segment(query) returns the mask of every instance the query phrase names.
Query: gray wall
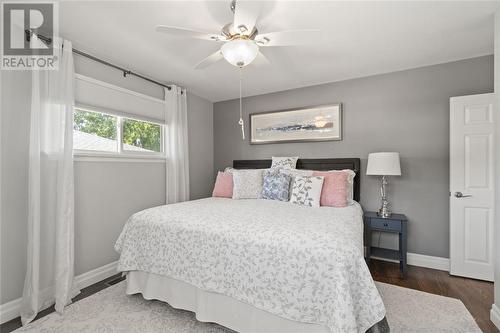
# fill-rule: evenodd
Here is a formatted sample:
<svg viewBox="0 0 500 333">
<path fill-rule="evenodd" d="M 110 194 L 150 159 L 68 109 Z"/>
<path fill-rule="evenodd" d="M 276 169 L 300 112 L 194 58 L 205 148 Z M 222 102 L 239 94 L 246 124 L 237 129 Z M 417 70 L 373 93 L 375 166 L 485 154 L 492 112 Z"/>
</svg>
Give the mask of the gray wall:
<svg viewBox="0 0 500 333">
<path fill-rule="evenodd" d="M 409 252 L 442 257 L 449 257 L 448 197 L 449 173 L 449 98 L 455 96 L 493 92 L 493 55 L 456 62 L 297 89 L 245 98 L 243 102 L 244 119 L 248 120 L 249 113 L 260 112 L 340 102 L 344 105 L 344 139 L 337 142 L 291 143 L 260 145 L 251 145 L 246 141 L 242 141 L 238 122 L 238 100 L 214 103 L 214 160 L 215 170 L 220 170 L 231 164 L 233 159 L 245 159 L 268 158 L 272 156 L 299 156 L 303 158 L 334 157 L 360 157 L 362 161 L 361 192 L 361 203 L 364 209 L 373 210 L 379 208 L 379 178 L 365 176 L 367 153 L 381 151 L 398 151 L 401 155 L 403 177 L 390 178 L 389 196 L 394 211 L 406 213 L 410 221 L 408 246 Z M 381 241 L 394 245 L 391 237 Z M 249 134 L 248 121 L 245 128 Z"/>
<path fill-rule="evenodd" d="M 75 274 L 78 275 L 117 260 L 119 255 L 114 251 L 113 246 L 125 222 L 131 214 L 146 208 L 165 204 L 165 163 L 125 162 L 89 162 L 77 161 L 75 166 Z"/>
<path fill-rule="evenodd" d="M 165 192 L 164 163 L 152 162 L 101 162 L 75 161 L 75 271 L 78 275 L 117 260 L 118 256 L 113 249 L 114 242 L 127 218 L 133 213 L 148 207 L 164 204 Z M 1 120 L 1 170 L 0 269 L 0 305 L 21 296 L 26 266 L 27 219 L 27 188 L 31 73 L 19 71 L 2 71 Z M 189 153 L 190 159 L 190 189 L 192 198 L 198 198 L 210 195 L 213 182 L 213 103 L 188 92 Z M 132 77 L 124 79 L 122 73 L 75 56 L 76 72 L 158 98 L 163 98 L 163 90 L 154 85 Z"/>
<path fill-rule="evenodd" d="M 189 158 L 190 180 L 190 195 L 191 199 L 196 199 L 211 196 L 214 182 L 213 160 L 214 156 L 213 135 L 213 103 L 206 100 L 193 94 L 188 94 L 187 100 L 188 110 L 188 124 Z"/>
</svg>

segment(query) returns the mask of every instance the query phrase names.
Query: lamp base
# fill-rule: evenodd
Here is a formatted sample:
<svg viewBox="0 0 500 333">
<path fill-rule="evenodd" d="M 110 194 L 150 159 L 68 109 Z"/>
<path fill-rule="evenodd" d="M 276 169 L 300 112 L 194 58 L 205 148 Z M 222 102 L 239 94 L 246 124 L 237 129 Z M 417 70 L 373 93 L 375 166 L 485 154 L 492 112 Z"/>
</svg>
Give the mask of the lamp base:
<svg viewBox="0 0 500 333">
<path fill-rule="evenodd" d="M 386 194 L 386 189 L 387 181 L 385 176 L 382 176 L 381 181 L 381 187 L 380 191 L 381 193 L 381 201 L 382 205 L 378 212 L 377 211 L 377 215 L 383 218 L 387 218 L 391 217 L 392 213 L 389 209 L 389 205 Z"/>
<path fill-rule="evenodd" d="M 377 213 L 378 216 L 384 218 L 390 218 L 392 216 L 392 212 L 386 207 L 381 207 Z"/>
</svg>

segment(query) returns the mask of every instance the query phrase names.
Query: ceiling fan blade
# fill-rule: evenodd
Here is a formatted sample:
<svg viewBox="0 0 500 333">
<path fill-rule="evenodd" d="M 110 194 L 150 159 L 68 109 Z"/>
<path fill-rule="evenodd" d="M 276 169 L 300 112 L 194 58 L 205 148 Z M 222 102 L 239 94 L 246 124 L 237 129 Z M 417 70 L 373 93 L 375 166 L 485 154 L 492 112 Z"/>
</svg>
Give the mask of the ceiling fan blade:
<svg viewBox="0 0 500 333">
<path fill-rule="evenodd" d="M 296 30 L 273 32 L 269 33 L 259 34 L 255 37 L 255 40 L 259 46 L 265 46 L 263 47 L 274 46 L 287 46 L 308 44 L 314 41 L 314 37 L 318 34 L 319 30 L 315 29 L 310 29 L 306 30 Z"/>
<path fill-rule="evenodd" d="M 198 63 L 194 68 L 197 69 L 203 69 L 217 62 L 223 58 L 222 54 L 220 50 L 217 50 L 217 51 L 207 57 Z"/>
<path fill-rule="evenodd" d="M 172 36 L 188 38 L 193 38 L 212 41 L 224 41 L 225 37 L 221 35 L 204 32 L 190 29 L 175 27 L 170 26 L 158 25 L 155 31 L 168 34 Z"/>
<path fill-rule="evenodd" d="M 261 11 L 262 5 L 261 1 L 249 1 L 239 0 L 235 2 L 234 18 L 233 23 L 233 29 L 237 32 L 241 34 L 247 35 L 251 35 Z"/>
<path fill-rule="evenodd" d="M 259 51 L 256 57 L 252 63 L 249 65 L 253 65 L 258 67 L 262 67 L 271 65 L 271 63 L 267 57 L 260 51 Z"/>
</svg>

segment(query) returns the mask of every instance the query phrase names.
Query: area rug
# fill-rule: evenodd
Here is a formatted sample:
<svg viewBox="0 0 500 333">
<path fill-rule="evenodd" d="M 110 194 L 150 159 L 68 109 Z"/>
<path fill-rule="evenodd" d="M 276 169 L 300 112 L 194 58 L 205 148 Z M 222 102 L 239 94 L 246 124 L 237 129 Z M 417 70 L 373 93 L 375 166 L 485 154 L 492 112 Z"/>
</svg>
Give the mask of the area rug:
<svg viewBox="0 0 500 333">
<path fill-rule="evenodd" d="M 54 312 L 14 332 L 49 332 L 53 333 L 80 332 L 143 332 L 154 333 L 158 332 L 185 333 L 228 333 L 232 331 L 217 324 L 198 322 L 193 312 L 175 309 L 163 302 L 157 301 L 146 301 L 139 295 L 125 296 L 125 281 L 119 283 L 73 304 L 66 309 L 64 317 Z M 417 332 L 421 333 L 456 332 L 472 333 L 481 331 L 468 311 L 460 300 L 431 294 L 387 284 L 376 282 L 378 288 L 387 309 L 387 319 L 392 332 Z"/>
</svg>

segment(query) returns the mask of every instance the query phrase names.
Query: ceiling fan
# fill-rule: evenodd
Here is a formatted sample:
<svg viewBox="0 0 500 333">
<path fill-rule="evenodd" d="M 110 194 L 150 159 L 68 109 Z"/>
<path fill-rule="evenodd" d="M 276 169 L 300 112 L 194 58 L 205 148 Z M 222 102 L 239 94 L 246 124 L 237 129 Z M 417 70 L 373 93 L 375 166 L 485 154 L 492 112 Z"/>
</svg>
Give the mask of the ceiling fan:
<svg viewBox="0 0 500 333">
<path fill-rule="evenodd" d="M 243 141 L 245 138 L 244 124 L 242 114 L 242 68 L 250 64 L 258 57 L 262 59 L 264 63 L 269 63 L 267 59 L 260 51 L 259 47 L 288 46 L 302 44 L 311 40 L 311 34 L 320 31 L 311 29 L 307 30 L 293 30 L 264 33 L 260 33 L 256 25 L 261 9 L 262 1 L 255 1 L 231 0 L 230 8 L 234 15 L 233 21 L 223 26 L 220 33 L 210 33 L 184 28 L 161 25 L 156 27 L 156 31 L 175 36 L 199 39 L 222 43 L 221 48 L 198 63 L 194 69 L 203 69 L 223 59 L 235 66 L 240 68 L 240 74 L 239 91 L 240 95 L 239 104 L 239 113 L 240 117 L 238 123 L 241 128 Z"/>
<path fill-rule="evenodd" d="M 254 61 L 257 56 L 264 60 L 264 62 L 268 62 L 264 55 L 259 50 L 260 47 L 288 46 L 304 44 L 310 40 L 313 34 L 319 31 L 314 29 L 302 30 L 292 30 L 264 33 L 260 33 L 256 25 L 261 9 L 262 1 L 252 1 L 232 0 L 230 6 L 231 11 L 235 14 L 233 21 L 223 26 L 220 33 L 209 33 L 185 28 L 161 25 L 156 26 L 156 31 L 174 36 L 199 39 L 223 43 L 220 49 L 199 62 L 195 67 L 197 69 L 202 69 L 207 67 L 222 59 L 226 60 L 231 64 L 240 68 L 246 66 Z"/>
</svg>

